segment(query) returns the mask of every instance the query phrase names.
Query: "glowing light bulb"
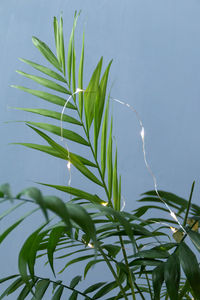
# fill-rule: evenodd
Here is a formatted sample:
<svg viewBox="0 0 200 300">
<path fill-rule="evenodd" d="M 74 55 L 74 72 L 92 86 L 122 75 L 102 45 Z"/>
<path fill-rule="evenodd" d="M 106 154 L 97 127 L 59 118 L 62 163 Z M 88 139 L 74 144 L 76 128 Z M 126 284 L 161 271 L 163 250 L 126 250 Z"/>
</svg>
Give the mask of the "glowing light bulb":
<svg viewBox="0 0 200 300">
<path fill-rule="evenodd" d="M 170 226 L 171 231 L 174 233 L 178 230 L 177 229 L 173 227 Z"/>
<path fill-rule="evenodd" d="M 102 202 L 101 205 L 103 206 L 107 206 L 108 204 L 108 202 Z"/>
<path fill-rule="evenodd" d="M 144 140 L 144 136 L 145 132 L 144 133 L 144 128 L 143 126 L 140 133 L 142 140 Z"/>
<path fill-rule="evenodd" d="M 72 162 L 68 161 L 67 166 L 67 167 L 70 172 L 71 168 L 71 163 Z"/>
</svg>

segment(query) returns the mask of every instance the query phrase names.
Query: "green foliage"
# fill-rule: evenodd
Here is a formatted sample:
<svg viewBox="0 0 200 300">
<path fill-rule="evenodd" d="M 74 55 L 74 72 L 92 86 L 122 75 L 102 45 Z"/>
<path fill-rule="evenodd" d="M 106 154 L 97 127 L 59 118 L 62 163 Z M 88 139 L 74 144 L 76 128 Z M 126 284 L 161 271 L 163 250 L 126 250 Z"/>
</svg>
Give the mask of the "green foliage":
<svg viewBox="0 0 200 300">
<path fill-rule="evenodd" d="M 78 69 L 76 71 L 75 32 L 78 16 L 76 12 L 67 51 L 64 46 L 63 19 L 53 21 L 56 55 L 46 44 L 34 36 L 32 40 L 50 67 L 25 59 L 20 60 L 42 73 L 44 77 L 33 75 L 18 71 L 23 76 L 34 81 L 52 92 L 36 90 L 16 85 L 15 88 L 57 105 L 53 111 L 40 108 L 17 108 L 26 112 L 49 118 L 58 124 L 28 121 L 26 123 L 47 145 L 22 142 L 18 144 L 70 162 L 88 181 L 88 187 L 83 190 L 78 187 L 56 185 L 52 183 L 39 183 L 51 189 L 58 190 L 71 195 L 71 201 L 65 201 L 55 196 L 44 196 L 38 188 L 32 187 L 24 190 L 13 197 L 9 184 L 0 185 L 0 203 L 6 202 L 11 206 L 0 215 L 1 221 L 22 206 L 32 206 L 25 215 L 21 216 L 0 234 L 0 245 L 25 219 L 41 210 L 44 216 L 44 224 L 38 224 L 38 228 L 27 237 L 18 255 L 18 267 L 19 273 L 0 279 L 0 285 L 7 283 L 7 288 L 0 295 L 0 300 L 17 291 L 19 300 L 28 299 L 45 299 L 48 290 L 52 291 L 51 300 L 66 299 L 155 299 L 200 299 L 200 267 L 195 253 L 200 250 L 200 236 L 198 230 L 200 207 L 192 203 L 193 184 L 188 201 L 169 192 L 159 191 L 159 195 L 175 213 L 181 222 L 182 228 L 172 218 L 155 191 L 144 193 L 139 201 L 140 207 L 131 212 L 122 211 L 121 202 L 121 177 L 118 172 L 118 159 L 117 148 L 113 150 L 113 119 L 109 114 L 109 95 L 107 91 L 109 73 L 112 61 L 109 62 L 103 73 L 103 57 L 98 62 L 85 89 L 83 85 L 84 55 L 84 34 Z M 103 264 L 113 278 L 109 281 L 89 283 L 86 289 L 80 288 L 80 282 L 87 279 L 88 272 L 92 272 L 99 264 Z M 56 279 L 40 277 L 35 270 L 35 264 L 44 257 Z M 61 133 L 63 138 L 78 144 L 80 148 L 79 153 L 73 153 L 57 142 L 61 134 L 60 120 L 66 124 Z M 84 265 L 83 273 L 69 279 L 69 267 L 80 262 Z M 91 155 L 89 160 L 81 154 L 83 147 L 87 147 Z M 67 282 L 59 281 L 59 274 L 68 271 Z M 98 186 L 98 193 L 92 195 L 89 183 Z M 56 108 L 66 106 L 67 114 L 61 114 Z M 58 270 L 56 260 L 63 261 L 62 268 Z M 69 122 L 74 129 L 68 129 Z M 70 108 L 75 113 L 70 116 Z M 76 83 L 76 73 L 79 77 Z M 150 210 L 152 215 L 146 215 Z M 162 217 L 157 217 L 159 212 Z M 78 134 L 76 128 L 80 129 Z M 171 229 L 175 231 L 173 235 Z"/>
</svg>

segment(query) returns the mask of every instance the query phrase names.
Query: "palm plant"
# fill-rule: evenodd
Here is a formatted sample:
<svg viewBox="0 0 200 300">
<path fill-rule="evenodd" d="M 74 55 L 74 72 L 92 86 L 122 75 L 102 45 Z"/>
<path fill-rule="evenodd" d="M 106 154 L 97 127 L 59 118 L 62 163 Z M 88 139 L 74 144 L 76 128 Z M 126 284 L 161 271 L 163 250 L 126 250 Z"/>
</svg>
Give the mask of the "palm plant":
<svg viewBox="0 0 200 300">
<path fill-rule="evenodd" d="M 33 42 L 51 67 L 47 67 L 26 59 L 20 60 L 42 73 L 44 77 L 17 71 L 23 76 L 52 91 L 30 89 L 23 86 L 14 87 L 56 105 L 55 111 L 39 108 L 21 108 L 19 109 L 53 119 L 51 123 L 29 121 L 25 124 L 42 138 L 47 144 L 17 143 L 29 148 L 38 150 L 67 162 L 69 173 L 72 164 L 88 181 L 87 189 L 83 190 L 70 184 L 64 186 L 45 183 L 41 184 L 70 195 L 70 201 L 65 201 L 56 196 L 45 196 L 37 187 L 30 187 L 13 196 L 8 184 L 1 185 L 0 190 L 1 203 L 9 202 L 10 208 L 0 215 L 0 221 L 22 206 L 32 205 L 30 211 L 18 219 L 0 234 L 0 243 L 29 216 L 41 210 L 44 216 L 44 222 L 28 236 L 18 255 L 18 265 L 19 273 L 0 279 L 0 284 L 7 283 L 7 288 L 0 294 L 0 300 L 17 291 L 19 300 L 28 299 L 45 299 L 48 290 L 52 291 L 51 300 L 66 299 L 126 299 L 200 299 L 200 270 L 195 251 L 200 249 L 200 237 L 198 230 L 200 207 L 191 203 L 194 183 L 188 201 L 171 193 L 163 191 L 150 191 L 142 195 L 139 208 L 129 212 L 122 210 L 121 177 L 118 171 L 117 148 L 113 144 L 112 126 L 113 120 L 109 113 L 110 95 L 106 92 L 111 60 L 101 75 L 103 61 L 101 57 L 94 70 L 86 89 L 83 85 L 84 48 L 84 34 L 78 70 L 76 70 L 76 57 L 74 37 L 78 15 L 75 14 L 73 26 L 69 41 L 67 55 L 65 53 L 63 29 L 63 19 L 54 18 L 54 32 L 56 51 L 56 56 L 46 44 L 34 36 Z M 82 279 L 87 282 L 87 275 L 100 263 L 107 267 L 112 277 L 109 281 L 98 281 L 92 284 L 88 283 L 86 289 L 78 288 Z M 59 274 L 65 271 L 72 265 L 85 262 L 83 274 L 78 274 L 68 282 L 60 280 Z M 54 279 L 39 276 L 35 270 L 35 264 L 44 257 L 51 268 Z M 83 146 L 90 154 L 89 159 L 83 156 L 70 151 L 68 144 L 63 145 L 57 141 L 58 137 L 79 144 L 81 155 Z M 181 227 L 169 214 L 168 208 L 162 205 L 164 201 L 181 221 Z M 57 259 L 61 260 L 63 265 L 59 273 L 56 273 L 55 266 Z M 88 191 L 90 187 L 89 183 L 95 187 L 95 194 Z M 164 217 L 152 217 L 154 212 L 156 216 L 158 211 Z M 70 122 L 74 130 L 67 129 Z M 151 209 L 151 219 L 147 214 Z M 191 240 L 196 250 L 192 250 Z M 64 113 L 65 107 L 69 115 Z M 57 106 L 61 109 L 56 111 Z"/>
</svg>

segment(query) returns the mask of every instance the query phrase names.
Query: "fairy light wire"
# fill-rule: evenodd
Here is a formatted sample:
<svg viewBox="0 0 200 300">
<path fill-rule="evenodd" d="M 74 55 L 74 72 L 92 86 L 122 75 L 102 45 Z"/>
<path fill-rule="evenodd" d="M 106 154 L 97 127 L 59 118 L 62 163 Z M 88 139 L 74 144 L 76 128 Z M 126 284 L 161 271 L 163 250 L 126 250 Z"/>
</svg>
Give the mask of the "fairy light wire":
<svg viewBox="0 0 200 300">
<path fill-rule="evenodd" d="M 154 189 L 156 193 L 156 194 L 162 203 L 165 205 L 169 212 L 171 216 L 178 224 L 185 234 L 187 233 L 179 221 L 176 215 L 165 201 L 160 195 L 158 191 L 158 186 L 156 177 L 153 172 L 147 160 L 146 154 L 145 141 L 145 131 L 142 120 L 141 119 L 136 109 L 129 104 L 122 101 L 118 99 L 111 97 L 110 97 L 113 101 L 117 102 L 127 107 L 132 111 L 134 112 L 136 116 L 138 121 L 141 128 L 140 134 L 142 141 L 142 146 L 143 154 L 145 165 L 153 180 L 154 185 Z"/>
<path fill-rule="evenodd" d="M 178 224 L 183 231 L 185 234 L 186 232 L 185 230 L 179 221 L 176 215 L 173 211 L 165 201 L 160 195 L 158 191 L 158 186 L 156 177 L 153 172 L 148 162 L 146 154 L 145 139 L 145 129 L 142 121 L 136 109 L 128 103 L 125 102 L 121 100 L 117 99 L 113 97 L 110 97 L 112 100 L 118 103 L 127 107 L 132 111 L 134 112 L 141 128 L 140 134 L 142 142 L 142 147 L 144 162 L 147 169 L 153 180 L 154 185 L 154 189 L 157 195 L 161 202 L 165 205 L 169 212 L 171 216 Z M 76 91 L 71 94 L 66 101 L 63 107 L 61 114 L 60 124 L 61 132 L 60 137 L 61 135 L 61 141 L 64 141 L 63 134 L 63 118 L 64 112 L 71 98 L 75 95 L 81 92 L 82 92 L 86 91 L 77 87 Z M 69 172 L 69 176 L 68 185 L 69 187 L 71 184 L 71 168 L 70 155 L 70 151 L 67 143 L 65 142 L 66 147 L 68 154 L 68 160 L 67 167 Z M 123 197 L 123 204 L 121 210 L 122 211 L 124 210 L 125 206 L 125 200 Z"/>
</svg>

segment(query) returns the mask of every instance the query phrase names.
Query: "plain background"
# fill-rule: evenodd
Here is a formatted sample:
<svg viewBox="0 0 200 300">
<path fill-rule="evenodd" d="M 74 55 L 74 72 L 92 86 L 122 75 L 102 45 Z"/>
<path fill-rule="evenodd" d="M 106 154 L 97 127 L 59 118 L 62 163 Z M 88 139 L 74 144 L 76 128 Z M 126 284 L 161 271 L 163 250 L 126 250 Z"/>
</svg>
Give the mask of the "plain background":
<svg viewBox="0 0 200 300">
<path fill-rule="evenodd" d="M 104 55 L 104 67 L 113 57 L 109 86 L 112 86 L 111 95 L 130 104 L 138 111 L 145 126 L 147 159 L 157 178 L 159 188 L 173 192 L 183 197 L 188 198 L 192 181 L 196 180 L 194 200 L 197 204 L 199 200 L 200 140 L 199 134 L 200 122 L 200 10 L 200 2 L 196 0 L 80 0 L 1 0 L 0 9 L 0 67 L 0 131 L 1 135 L 0 144 L 0 183 L 11 182 L 14 194 L 26 187 L 35 185 L 34 181 L 62 184 L 67 184 L 68 176 L 65 163 L 25 148 L 8 144 L 12 142 L 42 142 L 39 138 L 22 123 L 5 123 L 6 121 L 35 119 L 25 113 L 14 111 L 9 107 L 50 107 L 30 95 L 11 88 L 11 84 L 23 85 L 37 87 L 17 74 L 15 70 L 24 70 L 31 73 L 31 69 L 18 60 L 19 56 L 44 64 L 44 60 L 30 40 L 33 35 L 43 40 L 55 51 L 52 22 L 54 15 L 58 17 L 63 13 L 66 45 L 70 34 L 75 10 L 82 10 L 78 23 L 76 37 L 77 56 L 79 59 L 83 27 L 85 27 L 85 76 L 84 80 L 86 84 L 100 56 Z M 120 104 L 111 102 L 111 111 L 114 116 L 114 134 L 117 141 L 120 173 L 122 174 L 122 193 L 126 200 L 126 209 L 131 210 L 137 207 L 136 201 L 142 192 L 153 189 L 153 182 L 144 164 L 140 134 L 140 129 L 135 114 Z M 1 263 L 1 277 L 16 271 L 16 257 L 14 247 L 18 248 L 36 222 L 33 217 L 26 226 L 22 226 L 23 234 L 18 230 L 0 249 Z M 86 190 L 90 188 L 72 169 L 72 185 L 78 187 L 84 185 Z M 47 194 L 55 192 L 43 189 Z M 5 223 L 1 225 L 1 231 L 7 225 Z"/>
</svg>

